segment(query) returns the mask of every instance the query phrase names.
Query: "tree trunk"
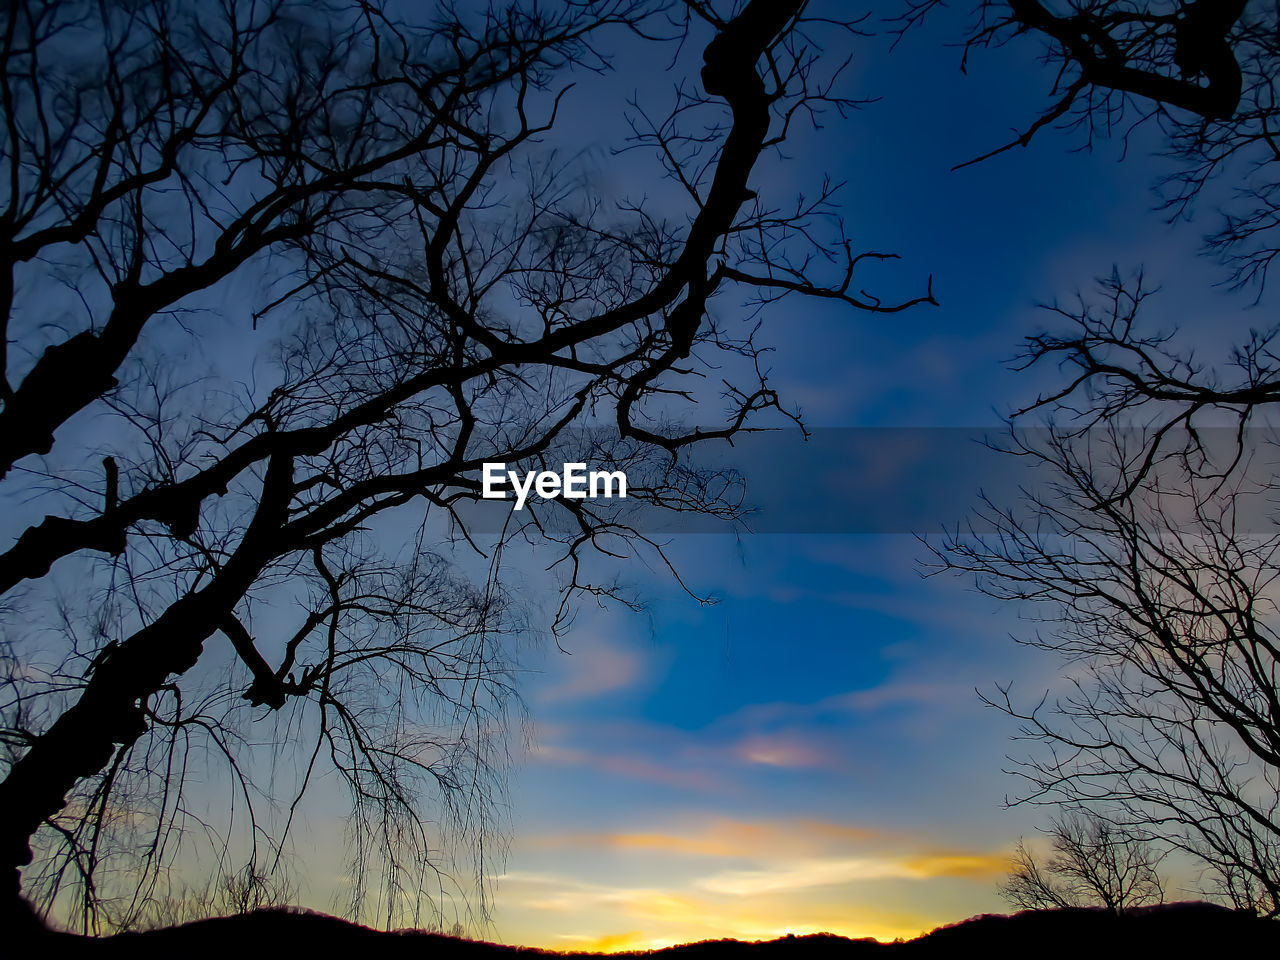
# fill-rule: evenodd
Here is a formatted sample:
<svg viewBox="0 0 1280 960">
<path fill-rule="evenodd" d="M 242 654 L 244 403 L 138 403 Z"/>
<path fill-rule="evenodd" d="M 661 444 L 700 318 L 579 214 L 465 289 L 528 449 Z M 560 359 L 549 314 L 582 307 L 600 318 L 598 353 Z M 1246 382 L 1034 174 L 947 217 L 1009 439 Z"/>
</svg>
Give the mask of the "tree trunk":
<svg viewBox="0 0 1280 960">
<path fill-rule="evenodd" d="M 258 507 L 236 552 L 205 588 L 177 599 L 158 618 L 100 657 L 89 676 L 79 700 L 37 738 L 0 783 L 0 921 L 29 912 L 21 897 L 20 868 L 32 861 L 31 838 L 43 823 L 64 808 L 67 796 L 80 781 L 100 773 L 119 747 L 131 747 L 149 730 L 143 705 L 174 676 L 183 674 L 198 662 L 205 642 L 233 610 L 273 557 L 284 551 L 286 539 L 282 529 L 292 491 L 293 458 L 278 454 L 269 460 Z"/>
<path fill-rule="evenodd" d="M 193 666 L 202 652 L 204 642 L 216 629 L 220 618 L 239 598 L 241 592 L 232 593 L 217 580 L 207 588 L 176 601 L 158 619 L 129 638 L 102 659 L 90 677 L 79 700 L 54 722 L 13 766 L 0 786 L 0 913 L 0 923 L 29 911 L 20 899 L 20 868 L 32 861 L 31 838 L 41 825 L 65 806 L 67 795 L 81 780 L 98 774 L 110 761 L 118 747 L 131 747 L 148 729 L 142 705 L 174 675 L 180 675 Z"/>
</svg>

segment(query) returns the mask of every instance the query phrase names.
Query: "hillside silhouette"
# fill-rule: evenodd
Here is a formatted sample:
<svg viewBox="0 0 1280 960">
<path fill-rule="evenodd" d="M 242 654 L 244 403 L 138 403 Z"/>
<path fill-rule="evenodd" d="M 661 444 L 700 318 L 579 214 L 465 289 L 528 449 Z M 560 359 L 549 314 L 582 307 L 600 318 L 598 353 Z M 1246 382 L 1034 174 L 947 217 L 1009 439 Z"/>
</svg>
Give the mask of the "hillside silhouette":
<svg viewBox="0 0 1280 960">
<path fill-rule="evenodd" d="M 709 940 L 657 950 L 616 954 L 679 960 L 750 960 L 767 957 L 831 958 L 1001 956 L 1074 956 L 1089 960 L 1101 957 L 1144 956 L 1166 950 L 1170 956 L 1221 956 L 1256 950 L 1258 956 L 1275 955 L 1280 946 L 1280 923 L 1204 902 L 1185 902 L 1138 909 L 1118 917 L 1097 909 L 1026 911 L 1009 916 L 984 915 L 939 928 L 910 941 L 889 943 L 824 934 L 790 936 L 770 941 Z M 138 958 L 285 956 L 376 958 L 456 958 L 482 960 L 534 960 L 541 957 L 572 958 L 597 957 L 601 954 L 562 952 L 473 941 L 418 931 L 378 931 L 319 913 L 275 908 L 232 917 L 212 918 L 170 928 L 98 939 L 53 932 L 32 933 L 21 946 L 0 937 L 0 955 Z M 12 954 L 3 948 L 19 946 Z"/>
</svg>

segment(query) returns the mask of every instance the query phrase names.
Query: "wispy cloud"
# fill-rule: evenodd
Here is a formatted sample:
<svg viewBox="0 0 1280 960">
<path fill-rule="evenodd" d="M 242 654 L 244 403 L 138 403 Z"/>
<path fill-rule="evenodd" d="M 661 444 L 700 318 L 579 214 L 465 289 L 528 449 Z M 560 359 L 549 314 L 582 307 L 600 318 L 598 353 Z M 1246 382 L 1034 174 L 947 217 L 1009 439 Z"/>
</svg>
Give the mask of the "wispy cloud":
<svg viewBox="0 0 1280 960">
<path fill-rule="evenodd" d="M 709 892 L 739 896 L 751 896 L 801 890 L 810 888 L 892 878 L 917 880 L 941 877 L 966 877 L 998 874 L 1008 869 L 1008 855 L 973 853 L 942 853 L 900 857 L 816 858 L 758 870 L 723 871 L 696 881 L 696 886 Z"/>
<path fill-rule="evenodd" d="M 637 751 L 602 750 L 542 742 L 531 749 L 532 755 L 542 762 L 566 766 L 590 767 L 593 771 L 684 789 L 699 791 L 717 791 L 725 788 L 725 782 L 709 770 L 692 767 L 684 767 L 651 759 Z"/>
<path fill-rule="evenodd" d="M 638 652 L 603 638 L 584 639 L 571 654 L 557 657 L 548 662 L 554 668 L 557 679 L 549 685 L 538 690 L 535 696 L 540 703 L 548 705 L 583 701 L 635 686 L 646 674 L 646 665 Z"/>
<path fill-rule="evenodd" d="M 823 768 L 832 769 L 844 766 L 844 760 L 840 755 L 820 745 L 814 740 L 799 733 L 757 734 L 746 737 L 733 746 L 732 753 L 736 758 L 749 764 L 786 768 Z"/>
<path fill-rule="evenodd" d="M 655 853 L 704 861 L 708 858 L 742 861 L 743 867 L 701 875 L 697 864 L 683 873 L 693 888 L 724 894 L 743 895 L 882 879 L 983 878 L 1004 873 L 1009 867 L 1008 852 L 958 849 L 897 832 L 807 818 L 789 818 L 749 821 L 716 816 L 690 818 L 664 829 L 610 832 L 590 832 L 544 835 L 521 841 L 521 848 L 548 850 L 571 848 L 586 850 Z M 676 867 L 670 867 L 673 877 L 681 873 Z"/>
<path fill-rule="evenodd" d="M 521 840 L 521 847 L 540 849 L 573 848 L 592 850 L 603 849 L 671 854 L 686 856 L 749 859 L 801 855 L 825 851 L 854 849 L 886 839 L 879 831 L 808 818 L 787 818 L 755 822 L 716 816 L 698 818 L 665 830 L 622 832 L 587 832 L 538 836 Z"/>
<path fill-rule="evenodd" d="M 876 686 L 839 693 L 808 702 L 778 702 L 751 704 L 736 710 L 704 728 L 691 730 L 644 722 L 544 726 L 530 755 L 538 762 L 590 768 L 594 771 L 694 790 L 727 790 L 759 768 L 839 773 L 849 771 L 852 755 L 845 732 L 869 717 L 894 709 L 918 708 L 916 719 L 935 716 L 975 700 L 971 686 L 943 681 L 893 679 Z M 620 685 L 637 670 L 625 654 L 607 654 L 604 661 L 612 666 L 594 681 L 573 677 L 546 695 L 567 700 Z"/>
<path fill-rule="evenodd" d="M 802 728 L 814 722 L 868 714 L 895 707 L 908 706 L 937 709 L 945 709 L 969 705 L 977 701 L 972 686 L 963 680 L 947 679 L 919 679 L 894 677 L 874 686 L 842 692 L 808 702 L 780 701 L 745 705 L 720 721 L 723 726 L 761 730 L 781 730 Z"/>
</svg>

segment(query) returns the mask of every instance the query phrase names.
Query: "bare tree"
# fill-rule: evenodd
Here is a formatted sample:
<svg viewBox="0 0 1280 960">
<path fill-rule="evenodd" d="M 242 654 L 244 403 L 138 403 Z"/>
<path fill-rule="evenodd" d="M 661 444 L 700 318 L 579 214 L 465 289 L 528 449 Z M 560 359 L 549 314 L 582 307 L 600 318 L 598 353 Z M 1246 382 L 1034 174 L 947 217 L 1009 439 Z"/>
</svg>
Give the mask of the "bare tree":
<svg viewBox="0 0 1280 960">
<path fill-rule="evenodd" d="M 1103 817 L 1095 813 L 1075 811 L 1052 819 L 1048 832 L 1054 853 L 1042 868 L 1022 839 L 1016 846 L 1010 874 L 1000 886 L 1001 895 L 1012 904 L 1024 909 L 1069 908 L 1100 906 L 1114 914 L 1121 914 L 1135 906 L 1163 902 L 1163 887 L 1157 870 L 1161 856 L 1150 843 L 1142 839 L 1124 835 Z"/>
<path fill-rule="evenodd" d="M 1007 902 L 1020 909 L 1064 909 L 1078 906 L 1065 890 L 1053 878 L 1048 868 L 1042 868 L 1032 852 L 1028 848 L 1024 839 L 1020 837 L 1011 858 L 1009 875 L 998 886 L 998 892 Z"/>
<path fill-rule="evenodd" d="M 1256 334 L 1217 368 L 1207 367 L 1140 318 L 1150 294 L 1140 275 L 1128 282 L 1115 273 L 1094 297 L 1050 308 L 1068 327 L 1030 337 L 1018 367 L 1058 366 L 1060 382 L 1011 415 L 1008 449 L 1041 468 L 1023 503 L 985 503 L 979 522 L 954 532 L 936 552 L 939 566 L 973 575 L 980 589 L 1001 600 L 1020 602 L 1043 626 L 1024 642 L 1054 652 L 1065 661 L 1067 690 L 1028 706 L 1015 703 L 1006 687 L 988 701 L 1021 720 L 1021 734 L 1045 748 L 1015 769 L 1029 784 L 1017 802 L 1106 807 L 1116 828 L 1163 839 L 1203 859 L 1212 884 L 1240 905 L 1280 914 L 1280 700 L 1275 592 L 1278 542 L 1271 533 L 1266 442 L 1246 437 L 1255 413 L 1280 398 L 1274 332 Z M 1037 37 L 1052 78 L 1049 105 L 1017 138 L 976 159 L 984 160 L 1026 143 L 1050 126 L 1063 126 L 1093 137 L 1157 124 L 1174 165 L 1160 185 L 1171 217 L 1187 216 L 1213 183 L 1228 213 L 1208 241 L 1239 283 L 1263 283 L 1277 249 L 1275 122 L 1280 56 L 1275 5 L 1191 0 L 1092 0 L 1071 4 L 981 1 L 965 51 Z M 941 3 L 911 0 L 897 22 L 906 31 Z"/>
<path fill-rule="evenodd" d="M 988 504 L 979 512 L 988 527 L 957 530 L 936 553 L 943 567 L 974 575 L 979 589 L 1002 600 L 1024 603 L 1042 629 L 1022 641 L 1063 657 L 1069 689 L 1030 706 L 1015 703 L 1007 687 L 988 701 L 1022 720 L 1021 734 L 1047 748 L 1015 769 L 1030 785 L 1021 802 L 1076 805 L 1105 804 L 1115 826 L 1157 836 L 1202 859 L 1218 887 L 1242 905 L 1280 914 L 1280 640 L 1276 589 L 1280 574 L 1280 540 L 1272 530 L 1274 480 L 1266 465 L 1275 436 L 1244 429 L 1259 371 L 1252 350 L 1237 354 L 1244 386 L 1175 354 L 1166 338 L 1139 338 L 1133 325 L 1146 296 L 1131 296 L 1113 279 L 1105 306 L 1082 306 L 1075 335 L 1032 338 L 1028 362 L 1063 356 L 1082 372 L 1032 407 L 1054 411 L 1048 428 L 1012 432 L 1011 450 L 1035 461 L 1043 471 L 1021 504 Z M 1235 426 L 1210 426 L 1214 410 L 1238 416 Z"/>
<path fill-rule="evenodd" d="M 0 77 L 0 289 L 6 354 L 0 392 L 0 476 L 21 517 L 36 517 L 1 555 L 4 779 L 0 784 L 0 894 L 6 922 L 24 916 L 20 892 L 93 930 L 132 925 L 164 892 L 175 852 L 203 836 L 221 865 L 277 863 L 310 785 L 327 771 L 342 776 L 352 793 L 353 909 L 372 898 L 386 923 L 447 905 L 451 841 L 483 877 L 513 688 L 505 636 L 531 628 L 502 575 L 504 552 L 522 542 L 551 549 L 567 616 L 574 596 L 629 599 L 601 575 L 606 561 L 658 547 L 608 504 L 560 498 L 534 504 L 487 536 L 471 513 L 484 461 L 536 467 L 564 458 L 635 469 L 631 498 L 662 508 L 732 511 L 678 460 L 688 444 L 735 435 L 768 409 L 788 417 L 762 373 L 755 315 L 772 301 L 811 294 L 877 313 L 933 301 L 930 292 L 895 303 L 863 293 L 862 269 L 889 255 L 856 252 L 837 220 L 830 184 L 792 204 L 757 193 L 756 171 L 802 119 L 846 107 L 799 0 L 716 4 L 641 0 L 441 6 L 430 23 L 407 23 L 371 2 L 21 0 L 6 6 Z M 661 48 L 677 68 L 700 46 L 699 80 L 678 85 L 667 105 L 636 103 L 629 146 L 655 159 L 672 188 L 650 202 L 593 189 L 586 171 L 539 141 L 558 133 L 574 76 L 608 73 L 607 43 L 623 38 Z M 680 426 L 705 368 L 724 364 L 723 423 L 702 430 Z M 298 761 L 291 780 L 280 774 L 280 750 Z"/>
<path fill-rule="evenodd" d="M 224 874 L 220 877 L 207 877 L 198 885 L 182 885 L 165 896 L 149 900 L 144 909 L 130 917 L 128 929 L 137 930 L 163 929 L 217 916 L 236 916 L 267 908 L 286 908 L 296 902 L 298 887 L 287 878 L 261 871 L 259 865 L 248 863 L 238 870 Z"/>
</svg>

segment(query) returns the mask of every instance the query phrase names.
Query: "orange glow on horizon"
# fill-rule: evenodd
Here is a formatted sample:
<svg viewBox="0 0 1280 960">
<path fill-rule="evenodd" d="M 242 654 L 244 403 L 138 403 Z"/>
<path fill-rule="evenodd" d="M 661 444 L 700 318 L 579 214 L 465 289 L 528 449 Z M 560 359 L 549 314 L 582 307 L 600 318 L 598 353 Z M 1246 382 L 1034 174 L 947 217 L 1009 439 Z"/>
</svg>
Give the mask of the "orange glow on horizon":
<svg viewBox="0 0 1280 960">
<path fill-rule="evenodd" d="M 798 819 L 750 822 L 707 816 L 698 830 L 691 821 L 674 830 L 554 835 L 529 839 L 527 849 L 552 855 L 553 873 L 513 871 L 497 879 L 501 927 L 509 941 L 553 950 L 609 953 L 654 949 L 698 941 L 728 939 L 756 941 L 824 933 L 855 939 L 911 939 L 942 925 L 988 909 L 996 877 L 1008 870 L 1008 852 L 936 847 L 873 830 L 822 821 Z M 608 880 L 586 881 L 572 868 L 562 874 L 558 851 L 589 858 L 589 874 Z M 890 893 L 890 884 L 914 891 L 908 901 L 919 906 L 902 910 L 900 893 Z M 604 850 L 629 860 L 607 865 L 591 855 Z M 957 916 L 956 898 L 974 908 Z M 641 881 L 631 885 L 616 882 L 618 875 Z"/>
</svg>

